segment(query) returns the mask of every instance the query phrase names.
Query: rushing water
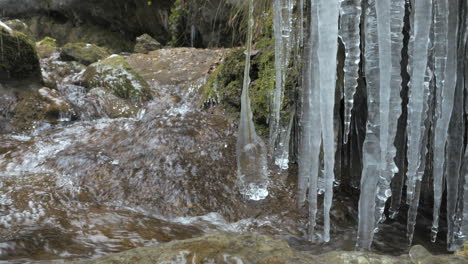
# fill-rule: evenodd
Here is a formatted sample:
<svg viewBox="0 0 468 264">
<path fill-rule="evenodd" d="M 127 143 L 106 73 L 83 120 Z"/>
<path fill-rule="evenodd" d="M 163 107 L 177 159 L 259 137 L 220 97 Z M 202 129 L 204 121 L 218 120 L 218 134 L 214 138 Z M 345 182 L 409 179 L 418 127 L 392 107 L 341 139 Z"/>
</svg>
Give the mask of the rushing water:
<svg viewBox="0 0 468 264">
<path fill-rule="evenodd" d="M 288 171 L 280 170 L 270 163 L 271 175 L 268 198 L 259 202 L 246 201 L 239 192 L 235 156 L 237 126 L 215 110 L 199 110 L 200 89 L 211 67 L 225 54 L 224 50 L 171 49 L 159 51 L 150 55 L 132 54 L 128 59 L 150 84 L 156 97 L 131 118 L 109 119 L 87 96 L 86 90 L 75 82 L 81 71 L 72 71 L 58 80 L 58 91 L 75 109 L 78 120 L 54 125 L 38 123 L 35 130 L 22 134 L 0 135 L 0 263 L 45 262 L 93 258 L 132 248 L 199 236 L 205 233 L 220 230 L 234 232 L 254 231 L 286 238 L 292 247 L 314 253 L 320 253 L 339 249 L 354 250 L 357 219 L 356 200 L 339 193 L 335 195 L 331 214 L 331 241 L 326 244 L 310 244 L 304 237 L 307 218 L 303 211 L 296 208 L 296 170 L 294 166 Z M 376 235 L 374 248 L 378 253 L 401 254 L 407 250 L 406 240 L 396 230 L 403 228 L 400 220 L 383 225 Z M 61 66 L 62 62 L 43 61 L 43 74 L 52 74 L 56 71 L 47 67 L 50 63 Z M 426 230 L 421 228 L 416 231 L 416 241 L 427 235 Z M 437 243 L 433 252 L 443 252 Z"/>
</svg>

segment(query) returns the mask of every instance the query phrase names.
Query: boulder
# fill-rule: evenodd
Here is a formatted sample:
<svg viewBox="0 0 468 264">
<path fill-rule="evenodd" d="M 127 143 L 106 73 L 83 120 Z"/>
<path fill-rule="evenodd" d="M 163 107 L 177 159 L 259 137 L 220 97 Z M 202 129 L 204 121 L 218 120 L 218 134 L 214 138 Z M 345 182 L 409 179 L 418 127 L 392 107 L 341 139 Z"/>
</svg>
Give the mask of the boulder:
<svg viewBox="0 0 468 264">
<path fill-rule="evenodd" d="M 117 55 L 113 55 L 105 59 L 89 66 L 82 76 L 82 83 L 85 87 L 89 88 L 102 87 L 113 92 L 113 94 L 123 99 L 130 99 L 135 102 L 144 101 L 148 101 L 151 97 L 149 86 L 147 82 L 131 67 L 124 57 Z"/>
<path fill-rule="evenodd" d="M 147 53 L 150 51 L 156 50 L 162 48 L 162 45 L 156 40 L 149 35 L 147 34 L 143 34 L 136 39 L 136 43 L 134 48 L 134 52 L 137 53 Z"/>
<path fill-rule="evenodd" d="M 38 56 L 35 48 L 35 44 L 24 34 L 20 32 L 12 30 L 10 27 L 0 24 L 0 38 L 2 41 L 2 46 L 0 60 L 0 80 L 5 81 L 19 79 L 29 79 L 37 81 L 41 81 L 41 73 Z"/>
<path fill-rule="evenodd" d="M 112 92 L 107 89 L 101 88 L 93 88 L 88 92 L 87 96 L 88 100 L 91 100 L 99 109 L 99 110 L 110 118 L 131 117 L 136 116 L 139 109 L 139 105 L 133 104 L 127 100 L 121 98 L 116 96 Z"/>
<path fill-rule="evenodd" d="M 69 43 L 63 46 L 60 56 L 62 60 L 69 61 L 76 61 L 85 65 L 89 65 L 100 60 L 105 58 L 109 56 L 110 54 L 106 49 L 93 44 L 78 42 L 80 43 Z"/>
<path fill-rule="evenodd" d="M 4 22 L 7 26 L 14 30 L 22 33 L 26 35 L 31 39 L 34 39 L 34 35 L 27 24 L 23 21 L 19 19 L 14 19 L 12 20 L 8 20 Z"/>
<path fill-rule="evenodd" d="M 73 112 L 71 106 L 59 95 L 57 91 L 44 87 L 43 88 L 25 94 L 23 99 L 19 101 L 15 108 L 14 113 L 15 114 L 13 122 L 16 129 L 20 131 L 34 128 L 34 122 L 39 121 L 43 121 L 51 123 L 56 123 L 64 116 L 71 116 Z"/>
<path fill-rule="evenodd" d="M 57 52 L 57 45 L 56 40 L 50 37 L 46 37 L 41 40 L 42 41 L 36 42 L 36 47 L 38 54 L 41 58 L 45 58 L 50 57 L 56 50 Z"/>
</svg>

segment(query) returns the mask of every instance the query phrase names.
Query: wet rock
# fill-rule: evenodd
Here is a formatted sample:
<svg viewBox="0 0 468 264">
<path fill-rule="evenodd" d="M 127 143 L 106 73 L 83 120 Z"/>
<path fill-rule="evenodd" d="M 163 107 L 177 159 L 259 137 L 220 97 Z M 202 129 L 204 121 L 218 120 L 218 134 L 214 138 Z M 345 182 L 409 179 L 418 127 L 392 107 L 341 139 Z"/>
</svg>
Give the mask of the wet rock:
<svg viewBox="0 0 468 264">
<path fill-rule="evenodd" d="M 46 37 L 40 41 L 36 43 L 36 48 L 38 53 L 41 58 L 46 58 L 51 56 L 57 49 L 57 44 L 55 39 L 48 37 Z"/>
<path fill-rule="evenodd" d="M 44 87 L 40 89 L 26 94 L 25 97 L 15 106 L 13 123 L 17 130 L 27 130 L 33 128 L 36 121 L 44 121 L 52 123 L 56 123 L 65 116 L 70 116 L 72 112 L 71 106 L 54 90 Z"/>
<path fill-rule="evenodd" d="M 104 113 L 107 117 L 111 118 L 130 117 L 136 116 L 141 106 L 138 104 L 134 104 L 128 101 L 116 96 L 110 91 L 108 89 L 100 88 L 93 88 L 88 92 L 87 96 L 87 100 L 91 100 L 96 107 L 100 109 L 101 114 Z"/>
<path fill-rule="evenodd" d="M 85 65 L 91 64 L 105 58 L 111 54 L 105 49 L 96 45 L 87 43 L 83 43 L 79 42 L 80 43 L 69 43 L 63 46 L 60 56 L 62 60 L 69 61 L 76 61 Z"/>
<path fill-rule="evenodd" d="M 105 59 L 89 66 L 83 75 L 81 80 L 83 85 L 88 88 L 101 87 L 108 89 L 115 95 L 123 99 L 129 99 L 135 102 L 143 102 L 148 101 L 152 97 L 150 93 L 149 85 L 130 65 L 122 56 L 113 55 Z"/>
<path fill-rule="evenodd" d="M 53 53 L 51 56 L 41 60 L 42 75 L 44 83 L 44 85 L 50 88 L 57 88 L 60 84 L 65 84 L 78 83 L 87 66 L 75 61 L 62 61 L 58 60 L 59 53 Z"/>
<path fill-rule="evenodd" d="M 35 45 L 25 34 L 15 31 L 10 28 L 7 28 L 0 26 L 0 38 L 2 41 L 2 46 L 0 60 L 0 80 L 5 81 L 17 79 L 29 79 L 37 81 L 41 80 L 39 61 L 38 56 L 36 52 Z"/>
<path fill-rule="evenodd" d="M 409 255 L 413 264 L 447 264 L 451 263 L 456 264 L 462 264 L 468 262 L 468 256 L 446 255 L 433 255 L 426 249 L 422 246 L 418 245 L 414 245 L 410 250 Z"/>
<path fill-rule="evenodd" d="M 217 233 L 213 233 L 200 238 L 196 238 L 182 241 L 177 241 L 145 248 L 140 248 L 131 250 L 99 259 L 85 262 L 89 264 L 102 264 L 137 263 L 141 264 L 152 263 L 192 263 L 196 264 L 209 263 L 225 264 L 236 263 L 280 264 L 306 264 L 322 263 L 316 257 L 299 252 L 290 248 L 285 242 L 261 235 L 253 234 Z"/>
<path fill-rule="evenodd" d="M 162 45 L 156 40 L 149 35 L 147 34 L 143 34 L 136 39 L 136 43 L 134 48 L 134 52 L 137 53 L 147 53 L 150 51 L 156 50 L 162 48 Z"/>
</svg>

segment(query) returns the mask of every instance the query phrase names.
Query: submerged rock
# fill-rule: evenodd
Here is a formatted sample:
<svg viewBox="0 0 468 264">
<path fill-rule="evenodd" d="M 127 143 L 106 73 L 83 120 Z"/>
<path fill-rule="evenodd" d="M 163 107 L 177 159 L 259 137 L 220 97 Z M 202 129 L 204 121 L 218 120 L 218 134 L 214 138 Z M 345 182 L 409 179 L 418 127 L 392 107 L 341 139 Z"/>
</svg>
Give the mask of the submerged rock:
<svg viewBox="0 0 468 264">
<path fill-rule="evenodd" d="M 152 97 L 150 93 L 149 85 L 130 65 L 123 56 L 113 55 L 105 59 L 89 66 L 82 76 L 82 82 L 84 86 L 89 88 L 102 87 L 112 91 L 114 95 L 124 99 L 130 99 L 136 102 L 143 102 L 148 101 Z"/>
<path fill-rule="evenodd" d="M 105 58 L 111 54 L 105 49 L 96 45 L 87 43 L 83 43 L 67 43 L 62 49 L 60 56 L 62 60 L 69 61 L 76 61 L 85 65 L 91 64 Z"/>
<path fill-rule="evenodd" d="M 149 35 L 147 34 L 143 34 L 136 39 L 136 43 L 134 48 L 134 52 L 137 53 L 147 53 L 150 51 L 156 50 L 162 48 L 162 45 L 156 40 Z"/>
<path fill-rule="evenodd" d="M 2 44 L 0 60 L 0 80 L 4 81 L 27 78 L 33 80 L 40 81 L 41 79 L 39 60 L 38 56 L 36 52 L 35 45 L 25 34 L 15 31 L 8 27 L 9 28 L 0 26 L 0 39 L 2 40 Z"/>
</svg>

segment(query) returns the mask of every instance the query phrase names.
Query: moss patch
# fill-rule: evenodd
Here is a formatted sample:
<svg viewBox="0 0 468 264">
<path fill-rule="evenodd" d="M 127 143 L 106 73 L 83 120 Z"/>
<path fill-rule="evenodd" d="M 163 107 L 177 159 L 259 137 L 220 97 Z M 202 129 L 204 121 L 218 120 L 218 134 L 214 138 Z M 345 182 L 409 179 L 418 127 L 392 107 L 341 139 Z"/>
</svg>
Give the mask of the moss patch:
<svg viewBox="0 0 468 264">
<path fill-rule="evenodd" d="M 39 60 L 35 47 L 35 44 L 23 33 L 15 31 L 10 31 L 0 26 L 0 78 L 4 80 L 20 78 L 30 78 L 40 80 L 41 78 Z"/>
<path fill-rule="evenodd" d="M 115 96 L 125 99 L 130 99 L 133 101 L 147 101 L 151 99 L 150 89 L 148 83 L 137 73 L 135 71 L 125 59 L 121 56 L 114 55 L 89 66 L 83 75 L 82 81 L 85 86 L 89 88 L 102 87 L 111 90 Z"/>
<path fill-rule="evenodd" d="M 57 45 L 56 40 L 50 37 L 46 37 L 40 41 L 36 43 L 36 48 L 39 55 L 42 58 L 50 57 L 57 49 Z"/>
<path fill-rule="evenodd" d="M 89 65 L 110 55 L 109 51 L 106 49 L 93 44 L 82 43 L 80 42 L 78 43 L 69 43 L 65 45 L 62 49 L 61 55 L 61 59 L 68 61 L 77 61 L 85 65 Z"/>
<path fill-rule="evenodd" d="M 250 88 L 250 97 L 256 128 L 260 135 L 268 135 L 268 126 L 267 121 L 269 117 L 269 112 L 271 96 L 275 86 L 275 73 L 274 40 L 269 37 L 264 37 L 255 43 L 254 48 L 258 53 L 253 56 L 250 76 L 252 80 Z M 209 78 L 203 89 L 203 102 L 206 106 L 213 102 L 220 105 L 229 113 L 234 117 L 238 117 L 240 110 L 240 97 L 242 90 L 242 84 L 245 61 L 244 49 L 236 49 L 227 56 L 224 61 L 214 72 Z M 288 95 L 285 93 L 284 108 L 289 105 Z M 289 84 L 289 89 L 295 85 Z"/>
</svg>

